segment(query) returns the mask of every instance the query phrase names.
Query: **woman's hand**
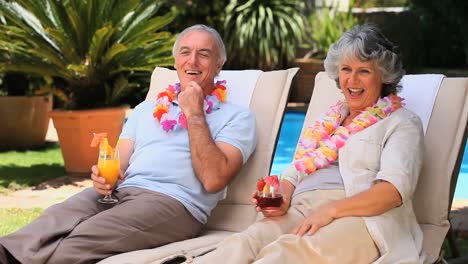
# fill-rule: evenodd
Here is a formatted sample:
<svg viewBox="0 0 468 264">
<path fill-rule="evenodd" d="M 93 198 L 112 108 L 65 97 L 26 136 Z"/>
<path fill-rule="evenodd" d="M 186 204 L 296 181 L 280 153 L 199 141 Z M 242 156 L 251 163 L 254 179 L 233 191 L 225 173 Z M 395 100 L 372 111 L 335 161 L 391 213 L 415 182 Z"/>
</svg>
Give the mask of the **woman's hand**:
<svg viewBox="0 0 468 264">
<path fill-rule="evenodd" d="M 335 210 L 332 204 L 325 204 L 320 207 L 307 217 L 299 223 L 292 229 L 291 233 L 301 236 L 305 234 L 312 235 L 317 232 L 320 228 L 329 224 L 335 219 L 334 214 Z"/>
<path fill-rule="evenodd" d="M 265 217 L 270 217 L 281 216 L 287 213 L 288 210 L 290 206 L 290 200 L 284 196 L 283 197 L 282 203 L 278 209 L 276 210 L 270 210 L 266 211 L 261 209 L 258 205 L 257 207 L 257 199 L 255 198 L 256 194 L 256 192 L 253 192 L 252 195 L 252 202 L 255 206 L 255 210 L 258 212 L 262 212 Z"/>
<path fill-rule="evenodd" d="M 286 214 L 290 207 L 292 195 L 295 189 L 295 186 L 290 183 L 290 182 L 286 180 L 282 180 L 281 182 L 282 194 L 283 198 L 282 203 L 278 209 L 279 210 L 271 210 L 265 211 L 261 209 L 261 208 L 257 206 L 257 201 L 255 198 L 256 192 L 252 192 L 252 203 L 256 206 L 255 208 L 257 212 L 262 212 L 265 217 L 270 217 L 281 216 Z"/>
<path fill-rule="evenodd" d="M 91 178 L 93 181 L 93 186 L 97 193 L 104 195 L 110 195 L 112 192 L 112 186 L 108 184 L 106 184 L 106 182 L 105 178 L 99 176 L 99 171 L 97 166 L 95 165 L 92 166 L 92 171 Z"/>
</svg>

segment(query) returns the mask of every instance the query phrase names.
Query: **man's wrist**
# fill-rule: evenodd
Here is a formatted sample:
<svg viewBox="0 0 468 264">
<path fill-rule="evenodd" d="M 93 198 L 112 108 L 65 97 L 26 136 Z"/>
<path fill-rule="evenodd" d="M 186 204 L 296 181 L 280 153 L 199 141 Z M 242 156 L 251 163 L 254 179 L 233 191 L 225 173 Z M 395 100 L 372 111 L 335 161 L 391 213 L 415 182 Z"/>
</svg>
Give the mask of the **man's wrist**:
<svg viewBox="0 0 468 264">
<path fill-rule="evenodd" d="M 200 125 L 204 123 L 205 121 L 205 116 L 203 115 L 195 114 L 191 114 L 193 115 L 186 116 L 186 119 L 188 126 L 193 125 Z"/>
</svg>

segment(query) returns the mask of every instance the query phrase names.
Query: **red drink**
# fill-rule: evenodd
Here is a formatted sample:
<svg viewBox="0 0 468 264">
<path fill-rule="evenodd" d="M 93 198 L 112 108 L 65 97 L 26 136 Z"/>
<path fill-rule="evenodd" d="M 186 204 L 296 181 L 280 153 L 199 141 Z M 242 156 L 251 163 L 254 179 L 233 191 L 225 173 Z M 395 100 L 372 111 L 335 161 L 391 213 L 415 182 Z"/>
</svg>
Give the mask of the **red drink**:
<svg viewBox="0 0 468 264">
<path fill-rule="evenodd" d="M 256 193 L 258 194 L 254 197 L 257 201 L 257 205 L 264 210 L 274 210 L 278 209 L 281 205 L 282 201 L 282 195 L 275 195 L 274 197 L 270 196 L 263 196 L 263 193 Z"/>
<path fill-rule="evenodd" d="M 281 186 L 277 175 L 270 176 L 266 176 L 261 179 L 257 181 L 257 191 L 255 197 L 257 201 L 257 206 L 264 210 L 277 210 L 281 206 L 282 202 Z"/>
</svg>

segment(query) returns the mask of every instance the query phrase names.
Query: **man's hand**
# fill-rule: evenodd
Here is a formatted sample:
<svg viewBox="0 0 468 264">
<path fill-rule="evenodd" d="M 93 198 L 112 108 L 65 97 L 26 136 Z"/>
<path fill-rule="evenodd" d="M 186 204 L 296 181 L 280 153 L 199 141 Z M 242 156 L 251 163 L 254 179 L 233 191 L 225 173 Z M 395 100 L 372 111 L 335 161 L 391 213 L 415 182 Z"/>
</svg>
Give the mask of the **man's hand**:
<svg viewBox="0 0 468 264">
<path fill-rule="evenodd" d="M 187 85 L 178 95 L 177 99 L 180 107 L 182 111 L 185 115 L 188 118 L 192 116 L 196 116 L 200 117 L 204 116 L 204 101 L 205 95 L 203 90 L 196 82 L 192 81 L 187 84 Z"/>
<path fill-rule="evenodd" d="M 106 184 L 106 182 L 105 178 L 99 176 L 99 171 L 97 166 L 95 165 L 92 166 L 92 171 L 91 178 L 93 181 L 93 186 L 97 193 L 104 195 L 110 195 L 112 192 L 112 187 L 110 184 Z M 121 174 L 118 178 L 122 178 Z"/>
</svg>

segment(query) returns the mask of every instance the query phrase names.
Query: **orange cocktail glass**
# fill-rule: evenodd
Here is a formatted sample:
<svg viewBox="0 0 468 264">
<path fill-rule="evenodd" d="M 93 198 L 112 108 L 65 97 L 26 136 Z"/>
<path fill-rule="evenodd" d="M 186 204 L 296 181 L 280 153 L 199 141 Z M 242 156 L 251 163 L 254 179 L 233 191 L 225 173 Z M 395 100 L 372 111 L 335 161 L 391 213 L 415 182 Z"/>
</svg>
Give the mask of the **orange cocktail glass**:
<svg viewBox="0 0 468 264">
<path fill-rule="evenodd" d="M 118 157 L 114 157 L 116 158 L 105 158 L 101 159 L 101 157 L 98 161 L 98 165 L 99 175 L 104 178 L 106 179 L 106 183 L 114 187 L 118 179 L 120 172 L 120 161 Z"/>
<path fill-rule="evenodd" d="M 117 145 L 114 150 L 109 144 L 107 138 L 107 133 L 95 133 L 91 142 L 91 146 L 99 146 L 99 153 L 98 164 L 99 176 L 105 178 L 106 184 L 110 185 L 113 190 L 119 177 L 120 173 L 120 159 Z M 98 199 L 98 202 L 102 203 L 106 203 L 113 204 L 119 201 L 111 195 L 106 195 L 102 198 Z"/>
</svg>

